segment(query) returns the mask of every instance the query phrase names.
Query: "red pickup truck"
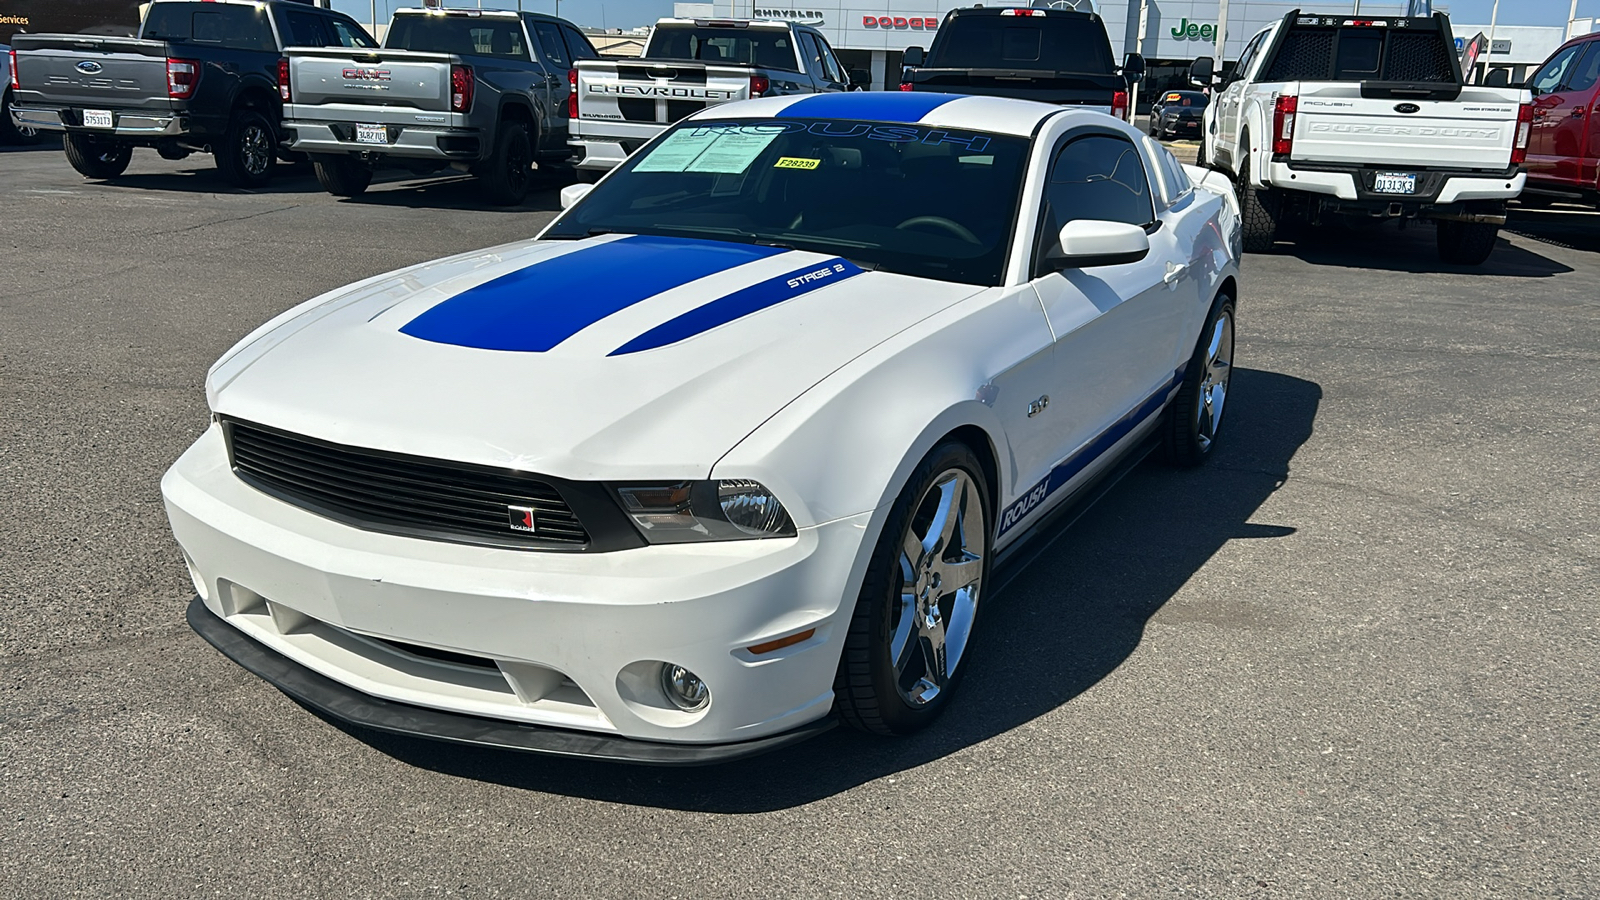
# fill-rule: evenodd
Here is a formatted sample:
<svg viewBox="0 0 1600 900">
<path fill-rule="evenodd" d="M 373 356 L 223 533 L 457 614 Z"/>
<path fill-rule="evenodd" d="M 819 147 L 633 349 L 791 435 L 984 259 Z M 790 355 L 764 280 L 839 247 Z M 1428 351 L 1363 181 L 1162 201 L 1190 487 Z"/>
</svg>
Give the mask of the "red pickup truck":
<svg viewBox="0 0 1600 900">
<path fill-rule="evenodd" d="M 1600 32 L 1574 38 L 1556 51 L 1526 84 L 1533 94 L 1533 119 L 1526 160 L 1527 181 L 1522 198 L 1536 202 L 1577 196 L 1589 202 L 1600 201 L 1600 114 L 1596 114 L 1596 104 L 1600 102 Z"/>
</svg>

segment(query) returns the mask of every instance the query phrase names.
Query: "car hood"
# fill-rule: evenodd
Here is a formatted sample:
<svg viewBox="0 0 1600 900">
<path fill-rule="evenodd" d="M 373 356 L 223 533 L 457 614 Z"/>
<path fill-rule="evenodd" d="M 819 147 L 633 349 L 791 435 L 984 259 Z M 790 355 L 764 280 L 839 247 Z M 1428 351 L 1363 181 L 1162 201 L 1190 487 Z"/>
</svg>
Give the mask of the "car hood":
<svg viewBox="0 0 1600 900">
<path fill-rule="evenodd" d="M 247 338 L 214 366 L 206 387 L 214 412 L 340 443 L 580 479 L 705 477 L 718 459 L 778 410 L 847 362 L 920 320 L 985 289 L 973 286 L 863 270 L 843 259 L 810 252 L 702 240 L 608 235 L 580 241 L 525 242 L 442 260 L 366 281 L 294 309 Z"/>
</svg>

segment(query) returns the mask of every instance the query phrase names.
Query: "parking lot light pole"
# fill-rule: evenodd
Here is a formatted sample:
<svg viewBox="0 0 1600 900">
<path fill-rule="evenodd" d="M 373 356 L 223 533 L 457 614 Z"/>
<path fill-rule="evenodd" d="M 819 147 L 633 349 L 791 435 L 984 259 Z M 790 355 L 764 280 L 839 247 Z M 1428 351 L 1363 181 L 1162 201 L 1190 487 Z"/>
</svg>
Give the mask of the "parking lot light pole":
<svg viewBox="0 0 1600 900">
<path fill-rule="evenodd" d="M 1482 77 L 1486 80 L 1493 68 L 1494 40 L 1498 14 L 1499 0 L 1494 0 L 1491 13 L 1491 20 L 1486 51 L 1485 64 Z"/>
</svg>

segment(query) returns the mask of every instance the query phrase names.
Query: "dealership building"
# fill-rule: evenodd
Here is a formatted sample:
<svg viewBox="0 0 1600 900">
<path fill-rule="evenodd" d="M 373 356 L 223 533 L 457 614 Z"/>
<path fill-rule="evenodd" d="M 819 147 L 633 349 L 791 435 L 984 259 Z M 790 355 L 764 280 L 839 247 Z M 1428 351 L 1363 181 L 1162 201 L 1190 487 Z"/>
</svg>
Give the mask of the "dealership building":
<svg viewBox="0 0 1600 900">
<path fill-rule="evenodd" d="M 675 14 L 687 17 L 747 17 L 783 19 L 811 25 L 823 32 L 846 67 L 870 71 L 874 89 L 892 88 L 898 81 L 903 51 L 910 46 L 928 47 L 942 17 L 952 9 L 977 5 L 1025 5 L 967 0 L 823 0 L 793 5 L 766 5 L 769 0 L 718 0 L 712 3 L 678 3 Z M 1180 86 L 1189 62 L 1200 56 L 1212 55 L 1219 22 L 1219 2 L 1211 0 L 1095 0 L 1117 54 L 1139 51 L 1147 58 L 1150 73 L 1143 92 Z M 1253 34 L 1296 8 L 1308 13 L 1359 13 L 1365 17 L 1405 15 L 1405 3 L 1355 3 L 1272 2 L 1268 0 L 1230 0 L 1221 58 L 1225 65 L 1234 61 Z M 1516 81 L 1566 40 L 1568 33 L 1588 33 L 1598 23 L 1580 19 L 1570 27 L 1499 27 L 1495 29 L 1492 65 L 1511 68 Z M 1463 41 L 1490 30 L 1487 23 L 1452 23 L 1453 32 Z M 1448 5 L 1440 2 L 1434 8 L 1448 13 Z"/>
</svg>

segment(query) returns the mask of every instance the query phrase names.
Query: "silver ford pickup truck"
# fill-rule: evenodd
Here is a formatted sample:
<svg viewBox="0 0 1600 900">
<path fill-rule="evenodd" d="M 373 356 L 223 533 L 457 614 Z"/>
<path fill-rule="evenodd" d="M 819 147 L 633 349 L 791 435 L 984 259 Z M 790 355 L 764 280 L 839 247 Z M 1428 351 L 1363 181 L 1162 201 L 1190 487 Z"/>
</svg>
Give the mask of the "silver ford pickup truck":
<svg viewBox="0 0 1600 900">
<path fill-rule="evenodd" d="M 289 51 L 282 89 L 285 123 L 293 150 L 311 155 L 321 185 L 333 195 L 354 196 L 364 192 L 379 164 L 400 164 L 420 174 L 448 167 L 477 176 L 487 201 L 501 206 L 522 202 L 532 184 L 534 167 L 569 168 L 568 115 L 571 70 L 574 60 L 597 56 L 591 43 L 568 21 L 542 14 L 470 9 L 410 9 L 396 11 L 381 49 L 366 50 L 299 48 Z"/>
</svg>

